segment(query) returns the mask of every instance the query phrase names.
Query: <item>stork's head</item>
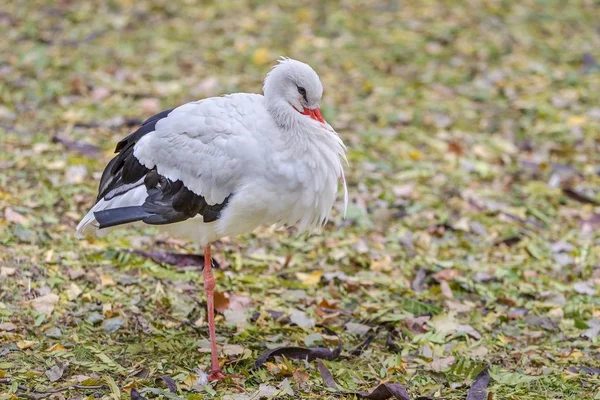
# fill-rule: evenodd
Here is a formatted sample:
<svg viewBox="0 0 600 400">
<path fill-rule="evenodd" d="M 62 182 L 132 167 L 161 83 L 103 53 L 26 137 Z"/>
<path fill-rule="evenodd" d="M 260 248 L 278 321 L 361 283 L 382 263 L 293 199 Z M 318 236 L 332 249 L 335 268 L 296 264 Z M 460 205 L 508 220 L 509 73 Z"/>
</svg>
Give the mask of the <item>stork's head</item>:
<svg viewBox="0 0 600 400">
<path fill-rule="evenodd" d="M 319 107 L 323 91 L 323 87 L 317 74 L 309 65 L 299 61 L 287 58 L 282 58 L 277 65 L 275 65 L 265 78 L 263 89 L 267 103 L 280 105 L 286 103 L 290 110 L 294 110 L 298 113 L 319 122 L 324 123 Z"/>
</svg>

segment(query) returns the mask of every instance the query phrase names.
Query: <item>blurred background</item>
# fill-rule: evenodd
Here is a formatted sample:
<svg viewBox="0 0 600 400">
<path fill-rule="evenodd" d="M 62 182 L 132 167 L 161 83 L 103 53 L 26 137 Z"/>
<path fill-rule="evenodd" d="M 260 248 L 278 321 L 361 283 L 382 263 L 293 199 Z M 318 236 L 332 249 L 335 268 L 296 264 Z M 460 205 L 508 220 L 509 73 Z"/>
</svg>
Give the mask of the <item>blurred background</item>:
<svg viewBox="0 0 600 400">
<path fill-rule="evenodd" d="M 194 369 L 207 364 L 205 330 L 200 271 L 159 264 L 126 250 L 196 252 L 195 245 L 153 234 L 152 229 L 118 232 L 105 239 L 74 240 L 73 229 L 94 201 L 98 180 L 118 141 L 152 114 L 193 100 L 233 92 L 260 92 L 264 76 L 281 55 L 308 62 L 319 74 L 325 88 L 322 113 L 348 145 L 350 207 L 345 221 L 338 211 L 322 233 L 308 237 L 265 228 L 253 234 L 219 242 L 219 289 L 222 293 L 222 345 L 231 346 L 223 362 L 244 376 L 253 359 L 268 346 L 330 344 L 332 339 L 314 326 L 321 323 L 337 330 L 348 346 L 360 344 L 367 332 L 389 331 L 399 347 L 393 352 L 380 337 L 361 355 L 329 364 L 344 386 L 365 388 L 384 378 L 405 383 L 412 394 L 464 398 L 465 384 L 487 363 L 493 364 L 491 389 L 502 398 L 597 398 L 598 375 L 577 375 L 580 366 L 599 367 L 597 355 L 600 327 L 600 147 L 600 4 L 597 0 L 343 1 L 89 1 L 10 1 L 0 11 L 0 344 L 0 378 L 51 388 L 77 381 L 79 376 L 113 380 L 125 393 L 133 387 L 151 387 L 158 375 L 171 375 L 185 393 L 201 392 Z M 244 385 L 250 392 L 261 383 L 277 386 L 288 376 L 297 395 L 316 396 L 324 387 L 316 371 L 276 364 L 248 378 Z M 59 360 L 71 363 L 56 381 L 50 380 L 44 372 Z M 273 310 L 296 316 L 291 328 L 268 317 Z"/>
</svg>

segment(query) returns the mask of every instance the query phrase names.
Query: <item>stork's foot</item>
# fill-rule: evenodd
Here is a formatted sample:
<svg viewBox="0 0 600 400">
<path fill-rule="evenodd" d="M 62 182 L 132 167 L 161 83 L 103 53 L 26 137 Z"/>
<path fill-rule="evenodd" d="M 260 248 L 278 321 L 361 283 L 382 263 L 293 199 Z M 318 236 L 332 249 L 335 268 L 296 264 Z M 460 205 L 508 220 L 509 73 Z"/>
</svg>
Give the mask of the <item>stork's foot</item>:
<svg viewBox="0 0 600 400">
<path fill-rule="evenodd" d="M 216 381 L 221 382 L 227 378 L 227 374 L 226 376 L 222 371 L 223 370 L 217 369 L 219 370 L 212 370 L 208 376 L 208 378 L 207 378 L 209 382 Z"/>
<path fill-rule="evenodd" d="M 238 380 L 242 380 L 245 378 L 242 376 L 231 374 L 226 374 L 220 369 L 217 370 L 212 370 L 208 376 L 208 378 L 207 378 L 209 382 L 215 381 L 222 382 L 227 379 Z"/>
</svg>

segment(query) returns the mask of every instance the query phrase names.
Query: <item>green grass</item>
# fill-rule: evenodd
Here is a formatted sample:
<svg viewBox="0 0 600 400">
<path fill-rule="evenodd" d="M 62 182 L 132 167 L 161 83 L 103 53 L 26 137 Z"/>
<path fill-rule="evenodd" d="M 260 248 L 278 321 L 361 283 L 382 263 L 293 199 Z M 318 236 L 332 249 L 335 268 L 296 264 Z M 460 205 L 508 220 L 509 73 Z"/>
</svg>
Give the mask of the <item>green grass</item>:
<svg viewBox="0 0 600 400">
<path fill-rule="evenodd" d="M 333 337 L 318 327 L 303 328 L 272 319 L 267 312 L 299 310 L 335 331 L 344 342 L 343 357 L 326 363 L 339 385 L 350 390 L 370 390 L 383 381 L 404 383 L 412 397 L 464 399 L 476 373 L 490 364 L 493 399 L 599 399 L 600 376 L 569 371 L 570 366 L 600 368 L 598 332 L 593 327 L 600 317 L 600 205 L 600 66 L 597 1 L 405 1 L 281 2 L 277 5 L 253 1 L 193 2 L 159 0 L 138 2 L 8 2 L 0 12 L 0 312 L 0 380 L 0 400 L 23 396 L 17 385 L 46 391 L 78 383 L 103 386 L 95 390 L 70 389 L 52 398 L 98 395 L 126 399 L 134 386 L 148 397 L 167 397 L 161 375 L 177 382 L 179 398 L 241 398 L 241 388 L 253 394 L 262 384 L 284 390 L 275 398 L 341 398 L 327 389 L 314 363 L 276 359 L 254 373 L 249 370 L 260 353 L 277 345 L 335 345 Z M 251 304 L 240 306 L 249 317 L 256 312 L 260 317 L 237 327 L 229 311 L 217 319 L 225 369 L 246 378 L 235 384 L 194 387 L 197 368 L 205 370 L 209 363 L 201 271 L 160 265 L 124 251 L 128 249 L 199 252 L 198 247 L 144 230 L 120 231 L 104 239 L 76 241 L 74 226 L 93 203 L 99 176 L 118 140 L 149 114 L 196 99 L 236 91 L 259 92 L 265 73 L 281 54 L 310 63 L 321 76 L 325 89 L 322 112 L 349 145 L 347 173 L 351 202 L 346 221 L 338 211 L 325 229 L 311 237 L 265 228 L 250 235 L 221 241 L 214 251 L 223 267 L 217 274 L 219 291 Z M 351 322 L 376 328 L 377 337 L 361 356 L 348 353 L 365 339 L 344 329 Z M 101 149 L 92 156 L 51 140 L 54 135 Z M 60 379 L 52 383 L 45 373 L 58 363 L 69 363 Z M 385 346 L 387 331 L 392 331 L 397 351 Z M 105 320 L 113 318 L 119 329 L 108 334 Z"/>
</svg>

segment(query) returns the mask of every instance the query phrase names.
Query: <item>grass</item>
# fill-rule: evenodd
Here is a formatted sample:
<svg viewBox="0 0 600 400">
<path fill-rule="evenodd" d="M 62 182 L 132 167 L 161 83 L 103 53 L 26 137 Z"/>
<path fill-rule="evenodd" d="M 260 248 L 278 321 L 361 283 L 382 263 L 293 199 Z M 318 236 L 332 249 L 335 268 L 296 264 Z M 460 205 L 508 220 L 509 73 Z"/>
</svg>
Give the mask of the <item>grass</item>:
<svg viewBox="0 0 600 400">
<path fill-rule="evenodd" d="M 325 362 L 339 385 L 350 390 L 370 390 L 382 382 L 404 383 L 412 397 L 463 399 L 477 372 L 491 365 L 489 391 L 494 399 L 599 399 L 600 375 L 576 371 L 580 367 L 599 368 L 600 203 L 600 79 L 597 1 L 562 2 L 550 0 L 280 2 L 276 5 L 252 1 L 205 2 L 152 0 L 139 2 L 13 1 L 0 11 L 0 182 L 0 399 L 48 397 L 51 390 L 77 384 L 99 388 L 65 390 L 52 398 L 91 396 L 126 399 L 134 387 L 146 397 L 244 399 L 244 391 L 276 398 L 346 398 L 327 389 L 314 362 L 274 359 L 252 373 L 253 360 L 269 348 L 283 345 L 335 347 L 336 337 L 319 326 L 326 325 L 343 340 L 342 358 Z M 348 143 L 350 165 L 347 170 L 351 204 L 345 221 L 338 212 L 323 231 L 310 237 L 268 228 L 218 243 L 220 307 L 218 331 L 226 369 L 245 378 L 237 383 L 199 386 L 198 379 L 209 363 L 200 269 L 159 265 L 126 249 L 199 252 L 195 245 L 155 234 L 152 229 L 118 232 L 104 239 L 75 240 L 74 226 L 93 203 L 99 176 L 117 142 L 146 116 L 188 101 L 235 91 L 259 92 L 264 75 L 280 54 L 303 60 L 315 67 L 325 86 L 322 113 Z M 359 356 L 349 352 L 364 340 L 368 326 L 376 338 Z M 178 388 L 169 393 L 161 376 L 171 377 Z M 270 317 L 271 311 L 283 312 L 283 320 Z M 24 386 L 46 393 L 24 393 Z M 385 345 L 388 333 L 396 348 Z M 303 327 L 286 322 L 289 315 Z"/>
</svg>

